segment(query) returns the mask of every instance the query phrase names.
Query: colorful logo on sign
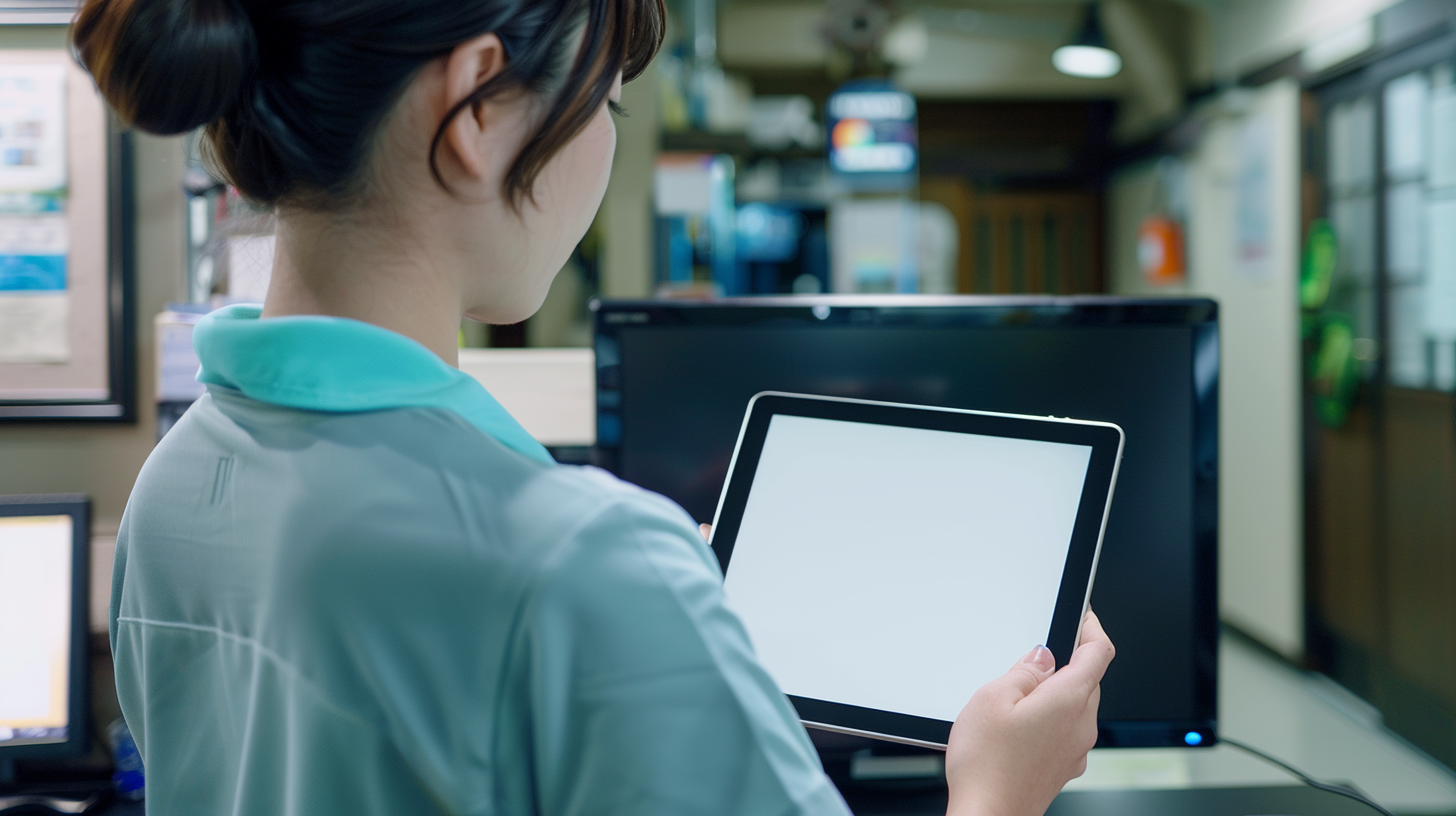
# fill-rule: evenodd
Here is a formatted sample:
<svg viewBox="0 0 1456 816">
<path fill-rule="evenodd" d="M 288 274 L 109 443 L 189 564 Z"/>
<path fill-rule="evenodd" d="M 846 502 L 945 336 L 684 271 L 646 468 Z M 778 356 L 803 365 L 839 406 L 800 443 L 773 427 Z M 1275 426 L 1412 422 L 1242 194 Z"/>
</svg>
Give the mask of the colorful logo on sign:
<svg viewBox="0 0 1456 816">
<path fill-rule="evenodd" d="M 884 82 L 858 82 L 849 84 L 829 98 L 826 117 L 830 126 L 830 165 L 837 171 L 850 174 L 903 175 L 915 170 L 918 159 L 915 121 L 916 107 L 914 97 Z"/>
<path fill-rule="evenodd" d="M 871 124 L 863 119 L 845 119 L 835 125 L 831 135 L 831 141 L 834 149 L 840 150 L 874 144 L 874 130 Z"/>
</svg>

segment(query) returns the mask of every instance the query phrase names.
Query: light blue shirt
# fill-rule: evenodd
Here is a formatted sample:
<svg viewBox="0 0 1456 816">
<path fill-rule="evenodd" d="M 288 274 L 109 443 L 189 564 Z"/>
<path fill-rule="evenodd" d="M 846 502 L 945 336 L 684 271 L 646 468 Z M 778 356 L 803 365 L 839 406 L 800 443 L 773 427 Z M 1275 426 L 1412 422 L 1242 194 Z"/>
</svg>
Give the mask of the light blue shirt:
<svg viewBox="0 0 1456 816">
<path fill-rule="evenodd" d="M 794 711 L 756 660 L 744 628 L 724 603 L 719 568 L 688 515 L 670 502 L 593 469 L 559 466 L 480 385 L 413 341 L 369 324 L 320 316 L 260 320 L 258 307 L 234 306 L 205 317 L 194 334 L 207 392 L 161 442 L 142 470 L 121 526 L 113 577 L 111 633 L 120 702 L 146 762 L 148 814 L 350 816 L 422 814 L 842 814 L 848 811 L 822 770 Z"/>
</svg>

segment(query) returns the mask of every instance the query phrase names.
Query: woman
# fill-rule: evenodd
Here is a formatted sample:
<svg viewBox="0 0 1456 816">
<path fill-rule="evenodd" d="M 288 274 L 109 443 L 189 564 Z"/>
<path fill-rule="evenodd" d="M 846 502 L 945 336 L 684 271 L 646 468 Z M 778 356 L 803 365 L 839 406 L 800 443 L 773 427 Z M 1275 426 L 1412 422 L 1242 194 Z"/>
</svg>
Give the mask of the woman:
<svg viewBox="0 0 1456 816">
<path fill-rule="evenodd" d="M 117 544 L 111 629 L 120 701 L 146 761 L 150 814 L 760 814 L 845 812 L 790 707 L 757 662 L 741 625 L 724 604 L 716 564 L 687 515 L 667 501 L 592 470 L 558 466 L 480 386 L 454 368 L 460 317 L 507 325 L 531 316 L 602 200 L 616 139 L 608 109 L 661 43 L 662 0 L 88 0 L 72 29 L 77 53 L 118 115 L 143 130 L 167 135 L 203 126 L 215 167 L 248 198 L 277 210 L 278 253 L 266 304 L 225 308 L 200 322 L 194 335 L 208 392 L 159 445 L 135 485 Z M 973 697 L 955 727 L 947 757 L 952 813 L 1009 816 L 1040 813 L 1067 780 L 1081 773 L 1094 738 L 1100 679 L 1113 649 L 1093 617 L 1071 665 L 1055 673 L 1043 647 Z"/>
</svg>

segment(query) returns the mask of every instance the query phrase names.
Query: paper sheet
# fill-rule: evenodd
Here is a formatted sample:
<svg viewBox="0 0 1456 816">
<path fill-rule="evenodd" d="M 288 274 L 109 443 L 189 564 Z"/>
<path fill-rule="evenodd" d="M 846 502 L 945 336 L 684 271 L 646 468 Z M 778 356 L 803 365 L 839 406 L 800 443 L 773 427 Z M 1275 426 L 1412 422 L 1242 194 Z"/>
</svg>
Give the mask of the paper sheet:
<svg viewBox="0 0 1456 816">
<path fill-rule="evenodd" d="M 169 311 L 159 314 L 155 321 L 158 372 L 157 381 L 157 400 L 163 402 L 193 402 L 205 393 L 205 387 L 196 379 L 200 363 L 193 345 L 193 331 L 200 316 Z"/>
<path fill-rule="evenodd" d="M 1272 186 L 1270 172 L 1272 161 L 1272 126 L 1266 116 L 1255 116 L 1244 125 L 1238 141 L 1239 168 L 1236 180 L 1236 268 L 1244 277 L 1257 280 L 1267 280 L 1272 276 L 1271 251 Z"/>
<path fill-rule="evenodd" d="M 36 192 L 62 190 L 67 184 L 67 166 L 65 102 L 66 65 L 56 64 L 0 65 L 0 190 L 8 192 Z"/>
<path fill-rule="evenodd" d="M 68 295 L 43 293 L 0 293 L 0 363 L 64 363 L 71 357 L 68 336 L 70 303 Z"/>
<path fill-rule="evenodd" d="M 68 230 L 65 215 L 41 216 L 0 216 L 0 363 L 64 363 L 70 359 L 69 328 L 70 308 L 67 275 Z"/>
<path fill-rule="evenodd" d="M 0 216 L 0 363 L 64 363 L 70 359 L 69 328 L 70 307 L 67 278 L 68 232 L 63 203 L 67 177 L 66 123 L 65 112 L 66 66 L 58 63 L 0 65 L 0 211 L 42 214 Z"/>
<path fill-rule="evenodd" d="M 915 292 L 919 283 L 918 258 L 919 251 L 918 203 L 904 199 L 844 200 L 831 206 L 829 217 L 829 228 L 832 288 L 835 293 L 857 293 Z"/>
</svg>

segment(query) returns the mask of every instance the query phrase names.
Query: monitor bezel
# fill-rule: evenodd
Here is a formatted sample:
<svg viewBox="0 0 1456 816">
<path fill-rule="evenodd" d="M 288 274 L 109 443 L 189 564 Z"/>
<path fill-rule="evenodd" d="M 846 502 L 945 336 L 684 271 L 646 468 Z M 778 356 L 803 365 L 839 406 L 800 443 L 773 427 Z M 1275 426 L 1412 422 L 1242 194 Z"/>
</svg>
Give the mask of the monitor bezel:
<svg viewBox="0 0 1456 816">
<path fill-rule="evenodd" d="M 1203 298 L 1130 298 L 1114 296 L 828 295 L 694 300 L 592 300 L 596 375 L 597 441 L 591 452 L 593 464 L 619 474 L 621 446 L 621 395 L 620 332 L 652 326 L 850 325 L 861 326 L 983 326 L 1006 325 L 1080 326 L 1117 325 L 1187 325 L 1193 330 L 1192 354 L 1194 497 L 1193 607 L 1197 628 L 1192 657 L 1196 664 L 1194 697 L 1197 714 L 1189 720 L 1100 721 L 1098 747 L 1208 747 L 1217 744 L 1218 644 L 1218 417 L 1220 349 L 1217 302 Z M 1197 734 L 1196 746 L 1188 738 Z"/>
<path fill-rule="evenodd" d="M 0 743 L 0 764 L 17 760 L 58 759 L 83 755 L 89 748 L 90 724 L 89 606 L 90 502 L 86 496 L 75 494 L 0 496 L 0 517 L 54 516 L 65 515 L 72 517 L 73 526 L 71 562 L 71 609 L 69 657 L 67 737 L 64 741 L 7 745 Z"/>
</svg>

